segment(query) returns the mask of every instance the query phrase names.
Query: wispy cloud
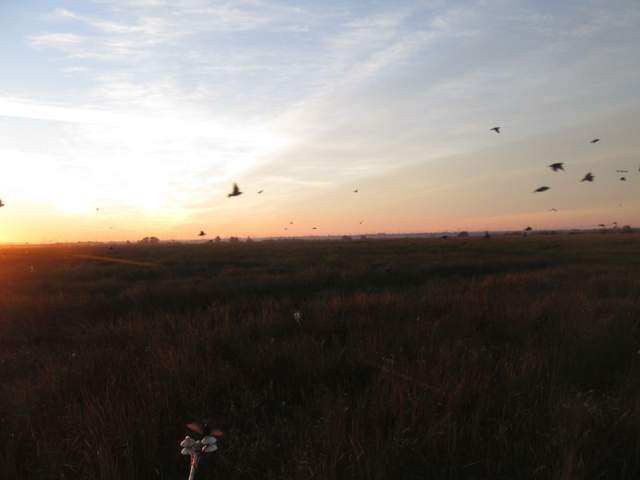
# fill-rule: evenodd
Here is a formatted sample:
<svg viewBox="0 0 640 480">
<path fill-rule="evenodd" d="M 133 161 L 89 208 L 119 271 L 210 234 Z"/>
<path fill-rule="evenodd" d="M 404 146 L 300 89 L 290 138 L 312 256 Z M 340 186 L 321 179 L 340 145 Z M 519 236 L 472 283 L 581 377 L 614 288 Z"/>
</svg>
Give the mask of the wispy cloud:
<svg viewBox="0 0 640 480">
<path fill-rule="evenodd" d="M 62 50 L 69 50 L 74 49 L 82 44 L 86 41 L 86 38 L 72 33 L 46 33 L 48 34 L 43 34 L 31 36 L 29 39 L 30 44 L 34 47 L 47 48 L 54 48 Z"/>
<path fill-rule="evenodd" d="M 289 31 L 305 31 L 313 21 L 302 8 L 285 6 L 267 2 L 248 1 L 234 2 L 214 2 L 194 0 L 187 0 L 172 2 L 133 2 L 110 0 L 97 2 L 101 9 L 101 14 L 84 14 L 68 9 L 58 8 L 49 15 L 50 19 L 62 24 L 72 22 L 90 29 L 95 33 L 83 43 L 83 49 L 75 48 L 79 43 L 72 34 L 48 33 L 32 37 L 31 43 L 35 45 L 50 45 L 65 50 L 70 57 L 124 62 L 130 64 L 153 56 L 159 47 L 176 46 L 179 42 L 199 35 L 216 33 L 247 32 L 260 30 Z"/>
<path fill-rule="evenodd" d="M 481 155 L 499 139 L 486 133 L 493 124 L 504 124 L 501 142 L 543 138 L 589 119 L 602 118 L 638 101 L 636 89 L 640 76 L 640 7 L 634 2 L 620 0 L 613 9 L 596 2 L 537 4 L 471 1 L 462 3 L 408 1 L 388 3 L 183 0 L 95 0 L 86 4 L 67 3 L 65 7 L 43 13 L 22 40 L 59 69 L 60 96 L 55 88 L 36 91 L 7 90 L 0 98 L 0 116 L 25 119 L 42 141 L 5 144 L 2 148 L 46 155 L 58 162 L 64 158 L 68 184 L 95 184 L 101 198 L 123 209 L 153 210 L 180 221 L 215 211 L 239 213 L 239 205 L 261 208 L 251 200 L 219 204 L 231 180 L 278 190 L 269 200 L 269 210 L 292 208 L 293 198 L 303 198 L 295 208 L 314 203 L 303 200 L 332 189 L 398 173 L 397 184 L 410 166 L 444 161 L 458 154 Z M 470 161 L 469 168 L 455 173 L 470 190 L 506 181 Z M 477 202 L 479 197 L 462 193 L 453 214 L 462 216 L 465 202 Z M 431 185 L 415 196 L 425 199 L 445 194 Z M 568 147 L 561 153 L 566 156 L 582 154 Z M 87 189 L 77 188 L 78 197 L 88 196 Z M 385 190 L 384 200 L 396 194 Z M 487 202 L 499 210 L 500 202 Z"/>
</svg>

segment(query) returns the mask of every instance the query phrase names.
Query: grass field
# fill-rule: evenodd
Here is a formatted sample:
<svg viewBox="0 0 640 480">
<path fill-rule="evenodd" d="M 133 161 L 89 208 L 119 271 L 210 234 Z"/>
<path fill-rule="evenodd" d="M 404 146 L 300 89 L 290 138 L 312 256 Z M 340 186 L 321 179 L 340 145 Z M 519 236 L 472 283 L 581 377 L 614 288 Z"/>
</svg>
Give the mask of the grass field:
<svg viewBox="0 0 640 480">
<path fill-rule="evenodd" d="M 188 460 L 178 454 L 186 420 L 209 416 L 225 433 L 219 451 L 207 458 L 198 476 L 202 479 L 435 479 L 591 479 L 638 479 L 640 471 L 640 235 L 609 235 L 513 238 L 310 242 L 94 247 L 8 247 L 0 249 L 0 479 L 185 479 Z"/>
</svg>

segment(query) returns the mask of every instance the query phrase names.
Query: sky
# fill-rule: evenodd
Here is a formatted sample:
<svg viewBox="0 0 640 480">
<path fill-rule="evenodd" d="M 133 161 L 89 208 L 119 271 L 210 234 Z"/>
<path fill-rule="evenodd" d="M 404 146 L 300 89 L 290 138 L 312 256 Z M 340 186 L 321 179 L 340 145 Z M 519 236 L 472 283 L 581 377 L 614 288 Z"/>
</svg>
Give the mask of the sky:
<svg viewBox="0 0 640 480">
<path fill-rule="evenodd" d="M 192 239 L 202 228 L 210 237 L 348 234 L 485 230 L 590 228 L 600 223 L 640 224 L 640 4 L 637 0 L 331 1 L 236 0 L 25 0 L 0 2 L 0 163 L 0 199 L 0 242 L 39 242 L 137 239 L 153 235 L 163 239 Z M 244 195 L 227 199 L 233 181 L 238 183 Z M 564 161 L 566 171 L 554 173 L 546 165 Z M 579 181 L 589 170 L 596 176 L 593 184 Z M 532 194 L 542 184 L 552 187 L 548 192 Z M 630 170 L 624 183 L 616 169 Z M 501 125 L 500 135 L 489 129 Z"/>
</svg>

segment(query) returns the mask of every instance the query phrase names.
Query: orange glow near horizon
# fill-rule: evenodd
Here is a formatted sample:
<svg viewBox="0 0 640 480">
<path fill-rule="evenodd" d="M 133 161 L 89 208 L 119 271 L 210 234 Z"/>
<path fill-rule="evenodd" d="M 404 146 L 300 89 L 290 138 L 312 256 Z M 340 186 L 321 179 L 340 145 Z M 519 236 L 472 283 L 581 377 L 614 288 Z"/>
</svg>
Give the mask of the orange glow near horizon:
<svg viewBox="0 0 640 480">
<path fill-rule="evenodd" d="M 169 12 L 161 3 L 104 1 L 53 9 L 48 2 L 0 4 L 0 18 L 12 24 L 0 49 L 7 64 L 0 96 L 0 200 L 0 243 L 138 240 L 147 236 L 179 240 L 196 239 L 200 229 L 212 236 L 262 237 L 458 231 L 595 228 L 599 223 L 640 226 L 640 138 L 636 132 L 640 109 L 640 16 L 634 2 L 623 2 L 614 9 L 566 4 L 520 7 L 491 4 L 465 7 L 411 1 L 340 7 L 329 3 L 274 7 L 268 2 L 245 2 L 228 9 L 211 1 L 176 2 Z M 226 198 L 233 181 L 238 183 L 244 195 Z M 547 165 L 563 161 L 566 170 L 553 173 Z M 593 183 L 579 181 L 588 171 L 596 175 Z M 628 171 L 623 183 L 617 170 Z M 543 185 L 551 189 L 532 193 Z"/>
</svg>

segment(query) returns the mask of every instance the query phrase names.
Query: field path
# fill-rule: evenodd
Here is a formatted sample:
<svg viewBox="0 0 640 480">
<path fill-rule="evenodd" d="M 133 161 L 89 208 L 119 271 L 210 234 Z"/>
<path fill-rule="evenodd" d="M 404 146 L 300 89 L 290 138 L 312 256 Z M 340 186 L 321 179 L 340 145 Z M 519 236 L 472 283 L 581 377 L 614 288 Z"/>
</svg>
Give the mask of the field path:
<svg viewBox="0 0 640 480">
<path fill-rule="evenodd" d="M 139 266 L 150 267 L 158 267 L 161 265 L 154 263 L 129 260 L 102 256 L 81 254 L 77 254 L 73 257 L 105 262 L 122 264 Z"/>
</svg>

